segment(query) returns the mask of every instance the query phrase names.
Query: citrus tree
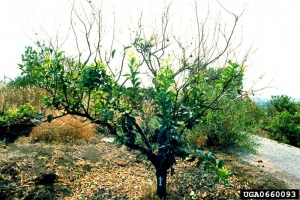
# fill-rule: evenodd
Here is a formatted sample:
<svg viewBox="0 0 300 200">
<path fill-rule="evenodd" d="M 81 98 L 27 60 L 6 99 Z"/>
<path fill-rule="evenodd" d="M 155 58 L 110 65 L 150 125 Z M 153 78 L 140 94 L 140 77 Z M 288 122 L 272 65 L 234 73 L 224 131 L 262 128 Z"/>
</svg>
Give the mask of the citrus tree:
<svg viewBox="0 0 300 200">
<path fill-rule="evenodd" d="M 168 172 L 173 173 L 176 162 L 176 157 L 184 159 L 188 157 L 198 158 L 197 165 L 204 164 L 205 169 L 212 169 L 216 174 L 216 183 L 222 180 L 227 184 L 227 179 L 231 173 L 224 167 L 224 162 L 217 159 L 209 152 L 205 153 L 201 150 L 190 146 L 184 137 L 185 130 L 192 129 L 196 124 L 201 123 L 201 118 L 209 109 L 216 109 L 220 98 L 231 93 L 239 94 L 242 89 L 241 78 L 244 72 L 244 67 L 234 62 L 228 61 L 226 65 L 221 65 L 214 85 L 208 86 L 215 76 L 206 72 L 207 68 L 223 56 L 227 58 L 230 54 L 229 45 L 239 17 L 229 12 L 234 18 L 234 22 L 228 36 L 223 35 L 225 43 L 223 47 L 213 45 L 209 52 L 204 39 L 201 24 L 197 24 L 199 33 L 196 37 L 196 46 L 190 55 L 186 55 L 186 51 L 179 39 L 173 39 L 182 51 L 177 62 L 173 60 L 176 56 L 165 53 L 170 46 L 170 40 L 167 35 L 169 6 L 162 16 L 162 33 L 152 33 L 148 36 L 142 37 L 141 30 L 137 31 L 129 46 L 124 46 L 120 49 L 110 49 L 109 54 L 101 55 L 101 36 L 93 46 L 89 35 L 95 23 L 89 22 L 85 23 L 74 9 L 73 11 L 83 25 L 86 31 L 84 35 L 87 42 L 88 50 L 87 56 L 84 60 L 78 44 L 79 55 L 75 57 L 69 56 L 64 52 L 53 47 L 50 43 L 46 45 L 37 41 L 37 49 L 28 46 L 22 56 L 22 62 L 19 66 L 24 76 L 30 77 L 30 81 L 49 92 L 44 98 L 44 103 L 62 111 L 62 116 L 68 114 L 85 117 L 94 123 L 101 125 L 103 131 L 107 131 L 114 136 L 117 142 L 138 151 L 147 158 L 156 169 L 157 187 L 157 193 L 160 198 L 165 198 Z M 116 55 L 121 55 L 118 72 L 114 72 L 110 63 L 112 59 L 116 59 Z M 151 129 L 146 125 L 152 117 L 156 119 L 155 129 Z M 91 5 L 94 15 L 101 15 L 100 11 Z M 148 78 L 142 72 L 146 66 Z M 54 116 L 49 115 L 48 120 L 50 123 Z M 71 29 L 76 33 L 75 28 L 71 22 Z M 222 32 L 215 36 L 218 40 Z M 103 29 L 96 29 L 100 34 Z M 152 109 L 150 113 L 145 107 Z M 196 9 L 198 4 L 194 4 Z"/>
<path fill-rule="evenodd" d="M 195 156 L 199 158 L 198 165 L 204 162 L 207 169 L 212 167 L 219 175 L 216 181 L 226 178 L 229 174 L 224 167 L 224 162 L 218 160 L 210 153 L 205 153 L 200 150 L 191 148 L 182 138 L 184 130 L 193 128 L 205 112 L 215 106 L 219 98 L 234 86 L 232 82 L 243 73 L 243 68 L 237 64 L 229 62 L 222 70 L 222 78 L 218 83 L 219 91 L 212 100 L 208 99 L 201 89 L 201 85 L 207 78 L 201 71 L 195 76 L 188 79 L 186 84 L 178 88 L 169 58 L 164 60 L 153 82 L 154 90 L 153 89 L 154 99 L 150 102 L 155 109 L 155 115 L 158 119 L 159 124 L 154 132 L 146 132 L 136 120 L 142 110 L 140 101 L 145 95 L 140 87 L 141 81 L 138 77 L 138 62 L 133 53 L 129 53 L 129 73 L 123 75 L 127 79 L 123 82 L 130 81 L 130 90 L 122 91 L 122 85 L 118 84 L 114 78 L 107 73 L 107 67 L 100 61 L 94 64 L 84 66 L 79 63 L 75 63 L 64 56 L 63 52 L 57 52 L 51 51 L 41 59 L 38 55 L 42 54 L 43 49 L 48 49 L 40 44 L 40 52 L 36 51 L 28 46 L 23 57 L 23 62 L 20 66 L 24 73 L 30 76 L 41 87 L 47 90 L 50 95 L 44 98 L 44 103 L 49 106 L 53 106 L 59 110 L 63 110 L 63 115 L 68 114 L 83 116 L 95 123 L 103 126 L 115 137 L 116 141 L 132 149 L 140 151 L 155 166 L 157 179 L 157 192 L 160 197 L 166 197 L 166 181 L 168 170 L 173 170 L 173 166 L 176 162 L 176 156 L 184 159 L 189 156 Z M 49 114 L 47 121 L 51 122 L 53 116 Z M 124 99 L 130 99 L 129 103 L 124 103 Z"/>
</svg>

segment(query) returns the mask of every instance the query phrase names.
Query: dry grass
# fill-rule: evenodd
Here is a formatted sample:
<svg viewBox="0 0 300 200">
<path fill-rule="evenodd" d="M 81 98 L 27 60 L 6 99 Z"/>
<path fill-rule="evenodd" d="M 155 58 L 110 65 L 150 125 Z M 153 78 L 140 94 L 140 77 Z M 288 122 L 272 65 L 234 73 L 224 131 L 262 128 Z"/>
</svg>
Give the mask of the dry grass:
<svg viewBox="0 0 300 200">
<path fill-rule="evenodd" d="M 194 144 L 196 148 L 201 148 L 205 146 L 206 146 L 207 138 L 207 136 L 205 136 L 200 133 L 196 130 L 185 130 L 187 131 L 186 134 L 187 139 L 190 144 Z"/>
<path fill-rule="evenodd" d="M 97 126 L 88 122 L 81 122 L 82 118 L 69 116 L 65 116 L 54 120 L 50 123 L 46 122 L 41 124 L 33 129 L 30 136 L 32 140 L 59 143 L 72 142 L 93 141 L 96 137 L 96 132 Z M 26 86 L 22 87 L 10 86 L 5 85 L 1 80 L 0 83 L 0 112 L 4 111 L 7 109 L 15 109 L 29 102 L 34 107 L 37 112 L 42 113 L 46 116 L 49 114 L 56 116 L 62 115 L 59 111 L 52 110 L 51 108 L 46 108 L 42 101 L 42 97 L 47 94 L 45 90 L 38 88 L 34 86 Z"/>
<path fill-rule="evenodd" d="M 29 103 L 33 106 L 34 106 L 37 112 L 44 112 L 46 108 L 43 104 L 42 100 L 42 96 L 46 95 L 46 91 L 42 89 L 32 86 L 17 87 L 9 86 L 4 85 L 0 83 L 0 111 L 4 110 L 2 109 L 4 108 L 8 108 L 15 109 L 27 103 Z"/>
<path fill-rule="evenodd" d="M 96 125 L 91 123 L 87 121 L 82 123 L 83 118 L 76 118 L 70 115 L 67 115 L 60 118 L 52 120 L 52 123 L 45 122 L 34 128 L 31 133 L 30 136 L 33 140 L 38 141 L 53 142 L 57 144 L 62 143 L 78 143 L 86 141 L 88 142 L 92 141 L 96 139 L 97 127 Z"/>
<path fill-rule="evenodd" d="M 153 199 L 157 199 L 156 192 L 156 184 L 151 184 L 147 183 L 141 186 L 141 190 L 143 194 L 140 195 L 143 196 L 145 200 L 148 199 L 146 200 L 150 199 L 148 200 Z"/>
</svg>

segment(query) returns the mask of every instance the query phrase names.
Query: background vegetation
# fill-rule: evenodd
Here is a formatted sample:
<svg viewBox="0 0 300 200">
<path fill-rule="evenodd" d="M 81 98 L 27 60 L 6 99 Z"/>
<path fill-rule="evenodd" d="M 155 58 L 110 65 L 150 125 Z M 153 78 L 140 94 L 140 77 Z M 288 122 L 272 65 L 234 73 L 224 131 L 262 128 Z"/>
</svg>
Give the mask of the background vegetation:
<svg viewBox="0 0 300 200">
<path fill-rule="evenodd" d="M 7 139 L 11 126 L 22 123 L 32 123 L 38 116 L 42 116 L 38 121 L 39 125 L 33 128 L 30 135 L 33 141 L 41 141 L 59 143 L 91 142 L 97 138 L 96 133 L 107 134 L 114 138 L 116 143 L 141 152 L 137 157 L 146 158 L 154 167 L 157 180 L 157 193 L 160 198 L 166 198 L 166 186 L 167 176 L 174 174 L 174 166 L 179 158 L 191 161 L 197 160 L 197 167 L 204 163 L 204 169 L 213 171 L 215 175 L 214 184 L 222 181 L 226 186 L 232 173 L 225 167 L 224 162 L 215 158 L 212 153 L 203 151 L 203 147 L 214 146 L 223 149 L 233 146 L 240 146 L 254 152 L 257 145 L 251 134 L 255 134 L 263 130 L 267 131 L 272 138 L 299 146 L 299 122 L 298 105 L 285 96 L 272 98 L 266 112 L 249 99 L 247 91 L 243 91 L 243 79 L 246 67 L 244 62 L 232 61 L 236 47 L 231 47 L 231 40 L 240 16 L 236 15 L 225 10 L 233 19 L 232 28 L 223 31 L 216 25 L 214 36 L 217 44 L 208 44 L 203 31 L 205 26 L 198 23 L 197 4 L 194 5 L 197 20 L 198 32 L 195 37 L 195 43 L 184 47 L 180 37 L 170 39 L 168 34 L 169 6 L 166 7 L 162 15 L 162 31 L 144 32 L 139 21 L 139 26 L 129 44 L 114 49 L 114 37 L 109 48 L 104 51 L 101 44 L 103 39 L 100 35 L 94 41 L 90 36 L 92 30 L 102 35 L 101 12 L 88 1 L 87 6 L 93 14 L 91 18 L 85 19 L 72 5 L 72 12 L 85 30 L 84 38 L 88 47 L 86 51 L 79 47 L 77 34 L 83 30 L 76 29 L 72 18 L 70 26 L 75 36 L 79 55 L 73 56 L 54 46 L 51 41 L 37 41 L 35 47 L 27 46 L 19 66 L 23 75 L 2 84 L 0 92 L 1 98 L 0 105 L 2 109 L 0 119 L 1 128 L 6 131 L 2 138 Z M 167 54 L 173 48 L 180 49 L 180 54 Z M 116 63 L 110 64 L 116 58 Z"/>
<path fill-rule="evenodd" d="M 278 141 L 283 142 L 300 148 L 300 112 L 299 114 L 300 103 L 294 101 L 289 97 L 285 95 L 281 96 L 272 96 L 272 99 L 268 102 L 267 111 L 267 118 L 265 121 L 264 131 L 265 129 L 269 133 L 269 137 Z"/>
</svg>

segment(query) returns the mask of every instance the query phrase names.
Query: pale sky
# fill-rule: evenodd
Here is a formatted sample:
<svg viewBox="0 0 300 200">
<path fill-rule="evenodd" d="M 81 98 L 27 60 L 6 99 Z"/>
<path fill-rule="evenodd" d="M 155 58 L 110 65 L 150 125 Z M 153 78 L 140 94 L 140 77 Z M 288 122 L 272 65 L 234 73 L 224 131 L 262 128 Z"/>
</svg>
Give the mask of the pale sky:
<svg viewBox="0 0 300 200">
<path fill-rule="evenodd" d="M 253 48 L 258 50 L 251 55 L 246 64 L 249 66 L 245 79 L 245 89 L 249 89 L 261 74 L 263 76 L 253 88 L 258 89 L 268 86 L 272 88 L 267 88 L 258 93 L 263 97 L 285 94 L 296 98 L 300 98 L 300 77 L 298 76 L 300 65 L 300 0 L 220 0 L 220 2 L 228 11 L 238 14 L 245 10 L 238 27 L 239 36 L 242 36 L 243 42 L 241 52 L 247 50 L 253 43 Z M 21 63 L 21 55 L 24 51 L 26 46 L 33 46 L 31 39 L 35 40 L 46 36 L 45 32 L 51 37 L 55 37 L 56 33 L 59 29 L 62 39 L 68 26 L 70 13 L 68 0 L 0 0 L 0 28 L 1 32 L 0 43 L 0 79 L 7 76 L 12 78 L 20 74 L 17 63 Z M 145 19 L 150 18 L 160 12 L 163 5 L 162 0 L 112 0 L 108 1 L 104 0 L 103 6 L 108 19 L 111 17 L 112 7 L 114 7 L 116 14 L 117 33 L 124 34 L 130 24 L 130 16 L 136 20 L 134 16 L 137 9 L 143 10 Z M 191 5 L 189 0 L 184 1 L 174 0 L 173 5 L 174 23 L 188 24 L 183 20 L 194 17 Z M 217 11 L 221 9 L 217 1 L 210 0 L 210 10 Z M 222 22 L 227 22 L 227 17 L 222 15 Z M 145 22 L 145 26 L 151 26 L 150 20 Z M 214 18 L 214 12 L 211 12 L 210 17 Z M 209 0 L 201 0 L 204 4 Z"/>
</svg>

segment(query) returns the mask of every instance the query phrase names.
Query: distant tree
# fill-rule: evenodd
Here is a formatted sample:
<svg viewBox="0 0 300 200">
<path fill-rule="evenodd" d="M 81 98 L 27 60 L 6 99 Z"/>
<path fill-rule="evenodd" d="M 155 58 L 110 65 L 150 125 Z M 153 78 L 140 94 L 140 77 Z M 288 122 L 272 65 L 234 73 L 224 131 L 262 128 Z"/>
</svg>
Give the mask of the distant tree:
<svg viewBox="0 0 300 200">
<path fill-rule="evenodd" d="M 13 79 L 10 79 L 7 83 L 6 85 L 9 86 L 13 86 L 18 87 L 27 86 L 32 84 L 32 82 L 30 82 L 30 77 L 26 76 L 18 76 Z"/>
<path fill-rule="evenodd" d="M 297 103 L 293 101 L 292 101 L 291 97 L 290 97 L 286 95 L 282 95 L 280 96 L 272 96 L 270 101 L 269 101 L 267 109 L 268 113 L 270 116 L 274 116 L 276 113 L 277 112 L 282 112 L 286 110 L 287 111 L 294 116 L 295 112 L 299 111 L 299 107 Z"/>
<path fill-rule="evenodd" d="M 270 134 L 273 139 L 288 143 L 294 146 L 300 147 L 300 111 L 300 107 L 299 103 L 293 102 L 290 96 L 284 95 L 279 96 L 272 96 L 272 99 L 268 102 L 267 113 L 269 117 L 267 122 L 266 129 Z"/>
</svg>

